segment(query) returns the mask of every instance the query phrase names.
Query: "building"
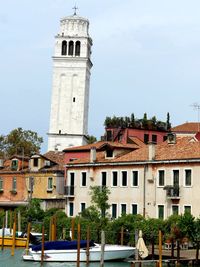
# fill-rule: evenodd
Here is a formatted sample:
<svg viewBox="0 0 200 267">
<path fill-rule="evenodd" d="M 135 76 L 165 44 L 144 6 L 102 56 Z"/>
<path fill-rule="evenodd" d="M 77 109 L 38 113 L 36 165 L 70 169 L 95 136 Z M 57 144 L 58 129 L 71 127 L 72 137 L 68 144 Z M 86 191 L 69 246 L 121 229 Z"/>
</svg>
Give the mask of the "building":
<svg viewBox="0 0 200 267">
<path fill-rule="evenodd" d="M 20 206 L 27 206 L 29 202 L 32 198 L 37 198 L 41 199 L 41 205 L 44 210 L 52 208 L 58 208 L 65 209 L 64 186 L 64 154 L 61 152 L 49 152 L 43 155 L 35 155 L 31 157 L 32 158 L 17 155 L 12 157 L 9 159 L 0 161 L 0 209 L 7 210 L 12 210 Z"/>
<path fill-rule="evenodd" d="M 62 150 L 67 147 L 83 145 L 87 143 L 88 125 L 89 93 L 90 75 L 90 71 L 92 64 L 90 59 L 91 53 L 92 40 L 89 35 L 89 21 L 86 19 L 78 16 L 75 11 L 73 15 L 61 19 L 60 24 L 60 30 L 55 39 L 55 50 L 53 58 L 53 83 L 50 120 L 50 126 L 48 136 L 48 151 Z"/>
<path fill-rule="evenodd" d="M 28 200 L 33 199 L 31 198 L 36 198 L 41 200 L 41 206 L 43 210 L 47 210 L 51 208 L 56 208 L 65 209 L 64 186 L 64 153 L 58 151 L 56 152 L 51 151 L 46 153 L 43 155 L 37 154 L 31 157 L 29 164 L 29 172 L 26 174 L 25 179 L 26 183 L 26 187 L 28 191 Z"/>
<path fill-rule="evenodd" d="M 73 187 L 73 190 L 68 190 L 65 192 L 67 201 L 67 215 L 74 216 L 90 205 L 90 195 L 85 193 L 90 191 L 90 186 L 107 186 L 111 192 L 109 196 L 110 212 L 110 216 L 115 218 L 124 213 L 139 214 L 154 218 L 166 218 L 173 214 L 181 214 L 187 211 L 192 213 L 195 217 L 199 217 L 199 203 L 200 199 L 199 195 L 200 187 L 199 179 L 200 167 L 200 142 L 194 137 L 177 137 L 174 135 L 170 139 L 157 145 L 151 144 L 147 145 L 135 150 L 129 151 L 123 151 L 119 154 L 113 153 L 111 157 L 107 157 L 106 147 L 101 151 L 96 151 L 96 157 L 91 157 L 75 160 L 66 164 L 67 184 L 68 189 Z M 91 155 L 95 155 L 91 149 Z"/>
<path fill-rule="evenodd" d="M 25 174 L 27 173 L 29 164 L 29 158 L 16 155 L 6 160 L 1 160 L 0 173 L 0 209 L 8 210 L 12 210 L 20 206 L 26 206 L 28 203 L 28 193 L 26 189 L 25 178 Z"/>
<path fill-rule="evenodd" d="M 156 143 L 154 144 L 160 143 L 166 140 L 169 131 L 165 130 L 142 129 L 141 128 L 121 127 L 106 127 L 105 131 L 106 130 L 104 138 L 108 141 L 116 142 L 120 142 L 124 144 L 128 143 L 132 143 L 133 138 L 137 138 L 146 144 L 150 142 Z"/>
<path fill-rule="evenodd" d="M 178 125 L 172 128 L 171 131 L 175 133 L 176 135 L 181 136 L 196 136 L 199 140 L 199 134 L 198 134 L 200 131 L 200 123 L 194 122 L 188 122 L 184 123 L 180 125 Z"/>
</svg>

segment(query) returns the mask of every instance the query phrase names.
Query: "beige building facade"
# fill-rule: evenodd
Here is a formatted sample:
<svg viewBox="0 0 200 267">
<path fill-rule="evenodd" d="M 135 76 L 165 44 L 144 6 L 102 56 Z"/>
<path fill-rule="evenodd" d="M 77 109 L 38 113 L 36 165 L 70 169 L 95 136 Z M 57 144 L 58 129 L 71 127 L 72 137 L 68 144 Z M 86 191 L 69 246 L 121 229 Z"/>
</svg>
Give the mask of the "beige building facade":
<svg viewBox="0 0 200 267">
<path fill-rule="evenodd" d="M 91 205 L 90 186 L 107 186 L 110 191 L 109 200 L 110 208 L 109 212 L 112 219 L 120 216 L 124 213 L 129 214 L 139 214 L 153 218 L 166 218 L 173 214 L 182 214 L 187 211 L 197 217 L 199 216 L 200 212 L 199 204 L 200 200 L 200 143 L 193 137 L 181 137 L 177 138 L 174 136 L 174 140 L 164 142 L 158 145 L 150 144 L 131 152 L 122 153 L 115 157 L 115 153 L 110 157 L 106 157 L 108 151 L 97 152 L 95 160 L 91 161 L 91 158 L 87 160 L 81 161 L 81 159 L 66 164 L 66 171 L 67 177 L 65 191 L 65 195 L 67 200 L 66 211 L 69 216 L 74 216 L 76 215 Z"/>
</svg>

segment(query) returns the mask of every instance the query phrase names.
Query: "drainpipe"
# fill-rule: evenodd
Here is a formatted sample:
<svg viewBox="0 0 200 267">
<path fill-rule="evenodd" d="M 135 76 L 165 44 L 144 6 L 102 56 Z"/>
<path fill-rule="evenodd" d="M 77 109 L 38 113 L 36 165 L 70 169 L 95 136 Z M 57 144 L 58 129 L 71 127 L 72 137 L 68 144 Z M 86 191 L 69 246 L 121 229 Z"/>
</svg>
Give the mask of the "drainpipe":
<svg viewBox="0 0 200 267">
<path fill-rule="evenodd" d="M 146 209 L 146 178 L 148 169 L 148 165 L 145 165 L 144 168 L 144 175 L 143 179 L 144 177 L 143 182 L 143 216 L 145 219 Z"/>
</svg>

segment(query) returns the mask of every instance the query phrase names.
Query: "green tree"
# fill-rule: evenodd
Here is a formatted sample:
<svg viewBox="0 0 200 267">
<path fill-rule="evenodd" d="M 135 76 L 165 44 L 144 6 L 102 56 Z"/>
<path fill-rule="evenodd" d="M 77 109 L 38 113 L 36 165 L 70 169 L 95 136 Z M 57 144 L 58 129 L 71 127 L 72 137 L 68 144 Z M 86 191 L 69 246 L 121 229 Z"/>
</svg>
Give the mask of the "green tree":
<svg viewBox="0 0 200 267">
<path fill-rule="evenodd" d="M 166 124 L 167 130 L 170 130 L 171 129 L 170 116 L 169 111 L 167 114 L 167 119 Z"/>
<path fill-rule="evenodd" d="M 88 144 L 91 144 L 96 142 L 97 140 L 97 138 L 95 136 L 91 135 L 87 135 L 88 140 Z"/>
<path fill-rule="evenodd" d="M 90 189 L 91 201 L 97 208 L 97 209 L 101 211 L 102 217 L 105 217 L 106 215 L 106 211 L 110 208 L 110 204 L 109 206 L 108 202 L 110 191 L 106 186 L 91 186 Z"/>
<path fill-rule="evenodd" d="M 145 128 L 146 129 L 148 125 L 147 114 L 148 113 L 144 113 L 143 119 L 142 120 L 142 124 L 143 128 Z"/>
<path fill-rule="evenodd" d="M 30 156 L 35 153 L 39 153 L 40 147 L 43 141 L 43 137 L 39 137 L 37 133 L 30 130 L 24 130 L 21 128 L 17 128 L 13 130 L 7 135 L 5 136 L 0 136 L 0 150 L 2 155 L 11 156 L 17 154 L 22 154 L 26 156 Z"/>
</svg>

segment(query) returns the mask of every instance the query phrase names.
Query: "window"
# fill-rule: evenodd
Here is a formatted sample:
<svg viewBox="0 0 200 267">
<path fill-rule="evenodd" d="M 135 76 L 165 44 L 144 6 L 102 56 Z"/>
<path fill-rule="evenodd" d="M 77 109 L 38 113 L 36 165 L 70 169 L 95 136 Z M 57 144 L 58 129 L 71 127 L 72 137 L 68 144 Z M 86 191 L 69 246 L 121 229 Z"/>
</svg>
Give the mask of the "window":
<svg viewBox="0 0 200 267">
<path fill-rule="evenodd" d="M 29 177 L 29 181 L 28 179 L 29 183 L 29 187 L 28 190 L 33 192 L 34 178 L 35 177 Z"/>
<path fill-rule="evenodd" d="M 81 203 L 81 212 L 83 212 L 86 208 L 86 203 Z"/>
<path fill-rule="evenodd" d="M 62 48 L 61 55 L 67 55 L 67 42 L 64 40 L 62 43 Z"/>
<path fill-rule="evenodd" d="M 112 204 L 112 215 L 111 213 L 112 218 L 117 218 L 117 204 Z"/>
<path fill-rule="evenodd" d="M 113 171 L 112 174 L 112 186 L 117 186 L 118 184 L 118 172 L 117 171 Z"/>
<path fill-rule="evenodd" d="M 68 55 L 73 56 L 74 48 L 74 43 L 75 42 L 71 41 L 69 43 Z"/>
<path fill-rule="evenodd" d="M 76 41 L 75 48 L 75 56 L 80 56 L 80 51 L 81 45 L 80 41 Z"/>
<path fill-rule="evenodd" d="M 126 204 L 121 204 L 121 215 L 123 215 L 124 214 L 125 216 L 126 212 Z"/>
<path fill-rule="evenodd" d="M 17 191 L 17 181 L 16 177 L 13 177 L 12 184 L 12 191 Z"/>
<path fill-rule="evenodd" d="M 179 209 L 177 205 L 172 205 L 172 214 L 174 215 L 178 215 L 179 213 Z"/>
<path fill-rule="evenodd" d="M 173 185 L 175 186 L 179 186 L 179 170 L 173 170 Z"/>
<path fill-rule="evenodd" d="M 191 214 L 191 206 L 187 205 L 188 206 L 184 206 L 184 213 L 188 213 Z"/>
<path fill-rule="evenodd" d="M 165 184 L 165 174 L 164 170 L 159 170 L 158 173 L 158 186 L 164 186 Z"/>
<path fill-rule="evenodd" d="M 138 171 L 133 171 L 132 174 L 132 186 L 138 186 Z"/>
<path fill-rule="evenodd" d="M 102 172 L 102 186 L 106 186 L 107 182 L 106 179 L 107 181 L 107 173 L 106 172 Z"/>
<path fill-rule="evenodd" d="M 12 160 L 11 169 L 13 170 L 17 170 L 18 168 L 18 160 Z"/>
<path fill-rule="evenodd" d="M 152 142 L 156 144 L 157 144 L 157 135 L 152 134 Z"/>
<path fill-rule="evenodd" d="M 47 190 L 52 190 L 53 188 L 53 178 L 52 177 L 48 177 L 48 185 Z"/>
<path fill-rule="evenodd" d="M 74 212 L 74 204 L 75 203 L 71 202 L 69 204 L 69 216 L 73 216 Z"/>
<path fill-rule="evenodd" d="M 127 186 L 127 171 L 122 171 L 122 186 Z"/>
<path fill-rule="evenodd" d="M 160 219 L 164 219 L 164 205 L 158 205 L 158 218 Z"/>
<path fill-rule="evenodd" d="M 0 177 L 0 191 L 3 191 L 3 178 Z"/>
<path fill-rule="evenodd" d="M 106 157 L 108 158 L 112 158 L 113 156 L 113 150 L 109 148 L 107 148 L 106 153 Z"/>
<path fill-rule="evenodd" d="M 73 97 L 73 102 L 75 102 L 75 97 Z"/>
<path fill-rule="evenodd" d="M 192 172 L 191 169 L 185 169 L 185 186 L 191 186 L 191 176 Z"/>
<path fill-rule="evenodd" d="M 137 213 L 137 204 L 132 204 L 132 213 L 133 215 L 137 215 L 138 211 Z"/>
<path fill-rule="evenodd" d="M 81 184 L 84 188 L 86 185 L 86 172 L 82 172 L 82 180 Z"/>
<path fill-rule="evenodd" d="M 111 130 L 107 130 L 106 133 L 106 141 L 112 141 L 113 137 L 112 132 Z"/>
<path fill-rule="evenodd" d="M 34 167 L 38 167 L 38 158 L 33 158 L 33 165 Z"/>
<path fill-rule="evenodd" d="M 149 134 L 144 134 L 144 143 L 147 144 L 148 144 L 149 140 Z"/>
</svg>

